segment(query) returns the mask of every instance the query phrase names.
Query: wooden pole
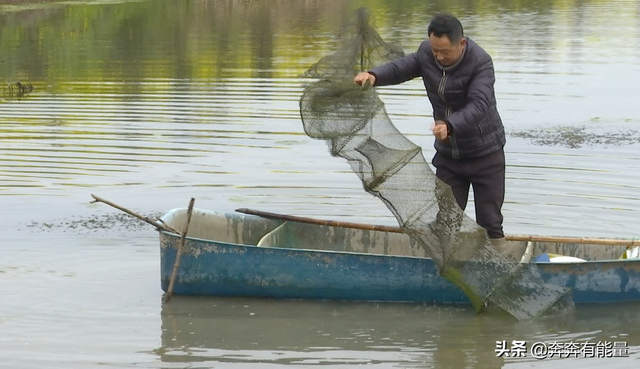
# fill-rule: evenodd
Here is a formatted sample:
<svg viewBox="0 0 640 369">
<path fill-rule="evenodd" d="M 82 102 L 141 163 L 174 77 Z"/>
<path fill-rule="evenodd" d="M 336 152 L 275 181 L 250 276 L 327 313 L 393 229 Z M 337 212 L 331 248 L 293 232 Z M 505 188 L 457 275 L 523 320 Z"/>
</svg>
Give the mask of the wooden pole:
<svg viewBox="0 0 640 369">
<path fill-rule="evenodd" d="M 93 203 L 100 202 L 109 205 L 156 227 L 157 230 L 162 230 L 180 235 L 181 237 L 180 243 L 177 252 L 167 293 L 165 296 L 165 302 L 168 302 L 171 298 L 176 278 L 180 263 L 182 252 L 186 241 L 186 237 L 191 219 L 195 199 L 191 197 L 187 213 L 187 220 L 184 231 L 180 232 L 165 224 L 161 220 L 155 221 L 147 217 L 142 216 L 130 210 L 95 195 L 91 193 L 91 195 L 94 200 L 90 202 Z"/>
<path fill-rule="evenodd" d="M 176 279 L 177 273 L 180 263 L 182 251 L 183 250 L 190 222 L 195 199 L 191 198 L 188 208 L 187 215 L 187 220 L 184 231 L 182 232 L 179 247 L 176 254 L 176 257 L 166 296 L 165 297 L 165 302 L 169 302 L 171 298 Z"/>
<path fill-rule="evenodd" d="M 266 218 L 298 222 L 319 225 L 350 228 L 397 233 L 403 233 L 402 228 L 398 227 L 365 224 L 327 220 L 323 220 L 279 214 L 244 208 L 236 209 L 237 212 L 260 216 Z M 634 246 L 640 246 L 640 240 L 618 239 L 588 238 L 562 237 L 525 235 L 507 235 L 506 240 L 511 241 L 546 242 L 561 243 L 586 244 L 603 245 Z"/>
<path fill-rule="evenodd" d="M 640 240 L 622 239 L 589 238 L 569 237 L 546 236 L 524 235 L 509 235 L 505 237 L 510 241 L 524 241 L 539 242 L 562 243 L 605 245 L 628 246 L 640 246 Z"/>
<path fill-rule="evenodd" d="M 144 217 L 130 210 L 109 201 L 101 198 L 91 193 L 91 197 L 94 199 L 91 203 L 101 202 L 108 205 L 120 210 L 126 213 L 154 226 L 159 229 L 176 234 L 181 234 L 178 231 L 170 227 L 165 224 L 152 220 L 148 217 Z"/>
<path fill-rule="evenodd" d="M 319 225 L 350 228 L 368 230 L 380 231 L 396 233 L 403 233 L 402 229 L 398 227 L 388 226 L 374 225 L 327 220 L 323 220 L 279 214 L 266 212 L 251 209 L 241 208 L 235 210 L 238 212 L 253 215 L 261 216 L 261 217 L 273 219 L 293 221 L 318 225 Z"/>
</svg>

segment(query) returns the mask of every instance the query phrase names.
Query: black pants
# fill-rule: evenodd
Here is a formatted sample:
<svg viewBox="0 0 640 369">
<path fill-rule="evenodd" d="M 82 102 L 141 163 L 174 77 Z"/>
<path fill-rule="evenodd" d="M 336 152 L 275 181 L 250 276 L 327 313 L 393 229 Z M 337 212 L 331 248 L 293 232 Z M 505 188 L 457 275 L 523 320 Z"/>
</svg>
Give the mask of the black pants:
<svg viewBox="0 0 640 369">
<path fill-rule="evenodd" d="M 502 224 L 503 218 L 501 211 L 505 195 L 505 157 L 503 149 L 479 158 L 455 160 L 436 153 L 431 163 L 436 167 L 436 176 L 451 187 L 455 198 L 459 206 L 464 210 L 467 204 L 470 186 L 473 186 L 476 218 L 476 222 L 487 231 L 489 238 L 500 238 L 504 237 Z"/>
</svg>

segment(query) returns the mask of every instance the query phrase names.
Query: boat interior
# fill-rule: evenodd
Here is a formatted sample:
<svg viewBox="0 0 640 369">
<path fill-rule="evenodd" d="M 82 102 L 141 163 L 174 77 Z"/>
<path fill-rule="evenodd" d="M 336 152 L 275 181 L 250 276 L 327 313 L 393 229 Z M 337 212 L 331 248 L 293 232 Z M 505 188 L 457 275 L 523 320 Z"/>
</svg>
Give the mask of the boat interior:
<svg viewBox="0 0 640 369">
<path fill-rule="evenodd" d="M 407 234 L 320 225 L 273 219 L 239 213 L 222 213 L 194 208 L 187 233 L 187 237 L 210 241 L 264 247 L 272 247 L 386 255 L 420 257 L 429 257 L 425 249 Z M 640 247 L 623 245 L 627 239 L 620 239 L 621 244 L 592 244 L 564 242 L 518 241 L 508 240 L 508 245 L 514 255 L 522 262 L 544 262 L 565 263 L 612 260 L 623 261 L 628 258 L 635 258 Z M 186 226 L 187 208 L 180 208 L 169 211 L 160 219 L 167 225 L 177 230 L 182 230 Z"/>
</svg>

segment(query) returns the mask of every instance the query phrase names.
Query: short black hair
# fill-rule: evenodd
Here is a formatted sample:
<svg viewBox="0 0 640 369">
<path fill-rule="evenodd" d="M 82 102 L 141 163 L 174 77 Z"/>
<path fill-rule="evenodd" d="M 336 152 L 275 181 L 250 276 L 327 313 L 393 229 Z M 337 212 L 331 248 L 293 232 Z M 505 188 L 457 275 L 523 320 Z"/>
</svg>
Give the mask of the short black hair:
<svg viewBox="0 0 640 369">
<path fill-rule="evenodd" d="M 461 22 L 454 16 L 450 14 L 444 13 L 440 13 L 435 16 L 431 21 L 428 27 L 428 36 L 431 36 L 432 33 L 439 37 L 446 35 L 449 39 L 451 43 L 459 41 L 464 37 L 463 28 Z"/>
</svg>

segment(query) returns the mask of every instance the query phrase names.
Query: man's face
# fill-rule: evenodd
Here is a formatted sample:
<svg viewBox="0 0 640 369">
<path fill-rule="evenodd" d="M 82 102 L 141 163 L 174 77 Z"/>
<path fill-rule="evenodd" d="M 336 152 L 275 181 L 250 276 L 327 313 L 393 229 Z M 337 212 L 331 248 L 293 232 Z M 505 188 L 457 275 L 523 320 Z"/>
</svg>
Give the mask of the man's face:
<svg viewBox="0 0 640 369">
<path fill-rule="evenodd" d="M 433 32 L 429 37 L 433 54 L 440 64 L 444 66 L 450 66 L 456 63 L 460 58 L 465 45 L 466 45 L 466 41 L 463 37 L 459 42 L 452 44 L 448 36 L 444 35 L 441 37 L 437 37 Z"/>
</svg>

